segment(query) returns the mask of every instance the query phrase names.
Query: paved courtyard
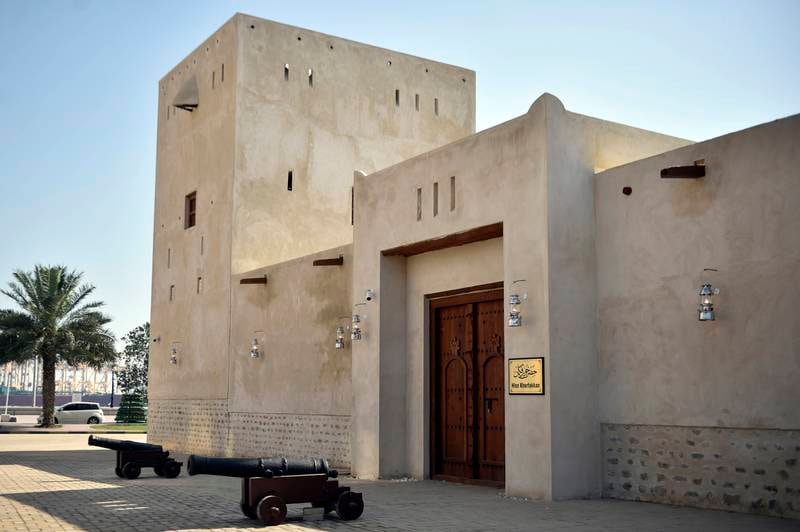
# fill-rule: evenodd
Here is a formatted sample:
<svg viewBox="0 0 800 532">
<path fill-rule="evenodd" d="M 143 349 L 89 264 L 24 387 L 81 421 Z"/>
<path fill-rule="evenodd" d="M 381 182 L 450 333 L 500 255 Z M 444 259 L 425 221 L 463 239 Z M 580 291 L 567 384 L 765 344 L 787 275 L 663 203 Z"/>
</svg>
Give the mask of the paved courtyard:
<svg viewBox="0 0 800 532">
<path fill-rule="evenodd" d="M 172 480 L 157 477 L 147 470 L 135 481 L 121 480 L 114 475 L 114 452 L 86 446 L 86 435 L 68 434 L 0 434 L 0 531 L 46 531 L 69 530 L 107 531 L 230 530 L 258 530 L 257 524 L 241 515 L 238 506 L 239 480 L 204 476 L 189 477 L 184 473 Z M 438 531 L 445 532 L 490 531 L 779 531 L 800 530 L 800 522 L 774 518 L 651 504 L 604 500 L 544 503 L 504 498 L 496 489 L 432 482 L 344 481 L 364 493 L 366 508 L 361 520 L 342 522 L 332 518 L 317 523 L 301 521 L 301 507 L 291 507 L 287 524 L 272 529 L 278 531 L 333 530 L 348 531 Z M 144 440 L 144 435 L 113 435 L 122 439 Z"/>
</svg>

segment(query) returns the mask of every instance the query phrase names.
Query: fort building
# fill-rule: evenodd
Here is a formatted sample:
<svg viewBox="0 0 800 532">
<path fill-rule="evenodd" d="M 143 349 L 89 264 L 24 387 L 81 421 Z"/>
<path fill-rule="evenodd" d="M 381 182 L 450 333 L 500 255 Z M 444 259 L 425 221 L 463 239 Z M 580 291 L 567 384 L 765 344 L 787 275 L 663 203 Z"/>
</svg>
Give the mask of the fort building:
<svg viewBox="0 0 800 532">
<path fill-rule="evenodd" d="M 502 487 L 507 494 L 548 500 L 604 496 L 800 517 L 800 392 L 795 385 L 800 372 L 800 315 L 792 309 L 800 293 L 800 114 L 699 143 L 569 112 L 552 94 L 541 95 L 522 116 L 475 134 L 475 73 L 469 70 L 243 15 L 236 15 L 160 81 L 150 368 L 150 439 L 177 450 L 235 456 L 324 456 L 359 478 L 415 477 L 484 483 Z"/>
</svg>

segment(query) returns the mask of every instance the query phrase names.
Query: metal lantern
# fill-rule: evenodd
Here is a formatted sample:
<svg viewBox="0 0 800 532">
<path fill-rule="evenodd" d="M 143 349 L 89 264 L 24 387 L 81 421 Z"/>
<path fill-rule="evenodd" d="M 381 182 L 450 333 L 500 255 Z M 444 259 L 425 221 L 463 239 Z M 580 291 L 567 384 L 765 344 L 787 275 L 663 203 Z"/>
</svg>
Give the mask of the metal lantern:
<svg viewBox="0 0 800 532">
<path fill-rule="evenodd" d="M 262 355 L 261 354 L 259 347 L 258 339 L 254 336 L 252 343 L 250 351 L 250 357 L 253 358 L 258 358 Z"/>
<path fill-rule="evenodd" d="M 699 291 L 699 321 L 715 321 L 715 315 L 713 297 L 719 293 L 719 289 L 714 288 L 710 282 L 704 282 Z"/>
<path fill-rule="evenodd" d="M 352 315 L 351 330 L 351 340 L 358 341 L 362 339 L 361 322 L 361 318 L 359 314 L 355 313 Z"/>
<path fill-rule="evenodd" d="M 519 294 L 511 294 L 509 297 L 510 313 L 509 311 L 508 326 L 511 327 L 517 327 L 521 326 L 522 322 L 521 312 L 520 308 L 521 302 L 521 298 Z"/>
<path fill-rule="evenodd" d="M 171 349 L 171 353 L 170 357 L 169 362 L 172 365 L 177 365 L 178 359 L 177 355 L 178 351 L 176 346 L 172 346 Z"/>
<path fill-rule="evenodd" d="M 521 295 L 518 293 L 512 293 L 509 297 L 509 310 L 508 327 L 520 327 L 522 323 L 521 306 L 522 302 L 526 300 L 528 296 L 527 292 L 525 292 Z M 518 283 L 526 283 L 525 279 L 514 280 L 511 284 L 513 286 Z"/>
<path fill-rule="evenodd" d="M 345 326 L 339 325 L 336 329 L 336 334 L 335 349 L 344 349 L 345 345 Z"/>
</svg>

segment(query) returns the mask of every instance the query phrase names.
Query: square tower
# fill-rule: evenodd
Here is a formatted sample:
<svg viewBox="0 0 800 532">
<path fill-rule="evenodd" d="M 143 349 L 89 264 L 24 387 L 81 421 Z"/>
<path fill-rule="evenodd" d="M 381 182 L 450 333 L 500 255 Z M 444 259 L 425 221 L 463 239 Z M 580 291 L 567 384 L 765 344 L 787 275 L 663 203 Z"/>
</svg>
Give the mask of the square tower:
<svg viewBox="0 0 800 532">
<path fill-rule="evenodd" d="M 206 401 L 204 408 L 224 410 L 228 396 L 232 277 L 246 271 L 352 243 L 353 170 L 370 173 L 472 134 L 475 128 L 475 75 L 472 71 L 238 13 L 169 72 L 159 83 L 158 127 L 152 297 L 151 399 L 180 408 L 194 408 L 192 401 Z M 175 385 L 178 377 L 186 386 Z"/>
</svg>

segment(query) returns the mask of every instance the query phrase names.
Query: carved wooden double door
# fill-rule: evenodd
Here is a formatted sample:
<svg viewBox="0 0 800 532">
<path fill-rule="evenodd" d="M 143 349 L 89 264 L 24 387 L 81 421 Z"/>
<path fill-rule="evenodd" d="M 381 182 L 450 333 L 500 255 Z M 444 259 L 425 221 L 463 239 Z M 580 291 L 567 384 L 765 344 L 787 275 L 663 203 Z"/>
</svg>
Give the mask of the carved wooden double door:
<svg viewBox="0 0 800 532">
<path fill-rule="evenodd" d="M 502 485 L 504 481 L 504 361 L 503 340 L 504 310 L 502 289 L 481 292 L 433 300 L 431 304 L 431 393 L 432 477 L 441 479 Z"/>
</svg>

